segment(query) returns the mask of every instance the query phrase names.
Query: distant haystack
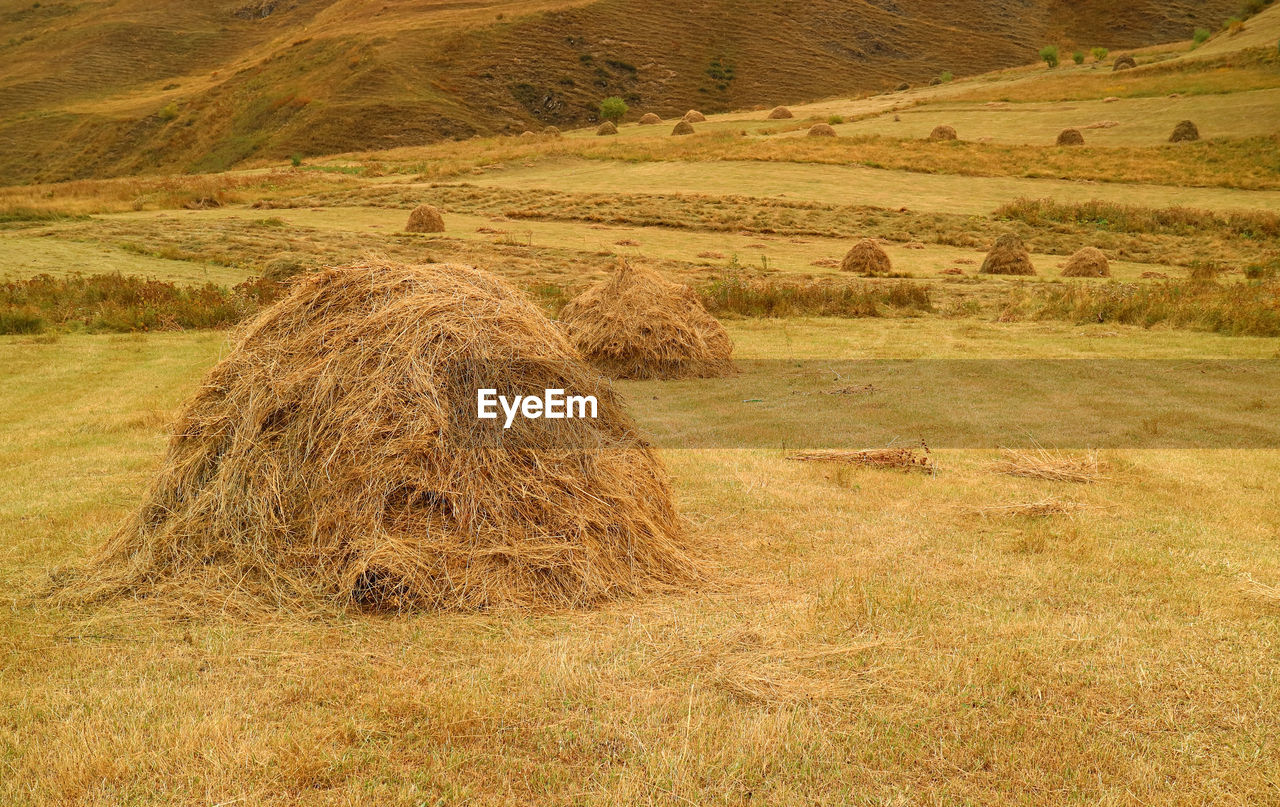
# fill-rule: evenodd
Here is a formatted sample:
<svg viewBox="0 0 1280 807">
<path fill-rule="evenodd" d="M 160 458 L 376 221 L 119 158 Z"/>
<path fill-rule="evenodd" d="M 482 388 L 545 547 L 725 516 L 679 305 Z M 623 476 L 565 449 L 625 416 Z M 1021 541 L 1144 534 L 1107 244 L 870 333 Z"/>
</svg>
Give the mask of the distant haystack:
<svg viewBox="0 0 1280 807">
<path fill-rule="evenodd" d="M 1118 57 L 1113 64 L 1113 71 L 1118 71 L 1132 69 L 1137 66 L 1134 58 L 1130 55 L 1126 54 Z"/>
<path fill-rule="evenodd" d="M 817 123 L 810 127 L 806 135 L 812 137 L 836 137 L 836 130 L 830 125 L 823 123 Z"/>
<path fill-rule="evenodd" d="M 1183 120 L 1177 124 L 1170 138 L 1170 142 L 1183 142 L 1196 141 L 1200 139 L 1200 134 L 1195 123 L 1189 120 Z"/>
<path fill-rule="evenodd" d="M 1056 143 L 1060 146 L 1083 145 L 1085 142 L 1083 135 L 1078 129 L 1073 128 L 1069 128 L 1064 130 L 1058 135 Z"/>
<path fill-rule="evenodd" d="M 680 120 L 675 126 L 671 132 L 672 136 L 687 135 L 694 133 L 694 128 L 687 120 Z"/>
<path fill-rule="evenodd" d="M 1062 277 L 1107 277 L 1111 275 L 1108 259 L 1102 251 L 1093 247 L 1084 247 L 1070 257 L 1062 272 Z"/>
<path fill-rule="evenodd" d="M 523 139 L 530 139 L 538 137 L 534 132 L 527 130 L 521 133 L 520 138 Z"/>
<path fill-rule="evenodd" d="M 618 130 L 615 124 L 611 121 L 605 121 L 597 128 L 596 133 L 597 136 L 605 136 L 618 134 Z"/>
<path fill-rule="evenodd" d="M 705 309 L 695 292 L 690 287 L 668 281 L 655 271 L 622 262 L 612 277 L 589 288 L 564 306 L 559 316 L 572 342 L 586 359 L 615 378 L 683 378 L 723 376 L 733 372 L 732 343 L 723 326 Z"/>
<path fill-rule="evenodd" d="M 682 120 L 689 123 L 698 123 L 706 121 L 706 117 L 701 112 L 691 109 L 684 114 Z"/>
<path fill-rule="evenodd" d="M 768 114 L 767 119 L 773 120 L 784 119 L 790 119 L 794 117 L 793 113 L 785 106 L 777 106 Z"/>
<path fill-rule="evenodd" d="M 1008 233 L 999 237 L 980 268 L 980 274 L 1005 275 L 1032 275 L 1037 274 L 1031 262 L 1029 253 L 1021 240 L 1016 234 Z"/>
<path fill-rule="evenodd" d="M 560 138 L 562 134 L 561 130 L 557 127 L 553 125 L 549 125 L 543 129 L 543 134 L 553 138 Z"/>
<path fill-rule="evenodd" d="M 909 90 L 912 86 L 907 82 L 901 82 L 896 88 L 895 92 L 901 92 Z"/>
<path fill-rule="evenodd" d="M 931 141 L 952 141 L 957 140 L 957 135 L 956 131 L 952 126 L 946 125 L 939 125 L 933 129 L 928 138 Z"/>
<path fill-rule="evenodd" d="M 653 125 L 660 124 L 663 120 L 657 115 L 651 112 L 643 115 L 638 122 L 641 125 Z"/>
<path fill-rule="evenodd" d="M 892 268 L 890 258 L 881 246 L 874 239 L 863 239 L 853 246 L 844 257 L 840 266 L 841 271 L 852 272 L 865 276 L 884 276 L 890 274 Z"/>
<path fill-rule="evenodd" d="M 412 210 L 405 228 L 405 232 L 414 233 L 433 233 L 444 232 L 445 228 L 443 218 L 439 209 L 431 205 L 424 204 L 418 206 Z"/>
</svg>

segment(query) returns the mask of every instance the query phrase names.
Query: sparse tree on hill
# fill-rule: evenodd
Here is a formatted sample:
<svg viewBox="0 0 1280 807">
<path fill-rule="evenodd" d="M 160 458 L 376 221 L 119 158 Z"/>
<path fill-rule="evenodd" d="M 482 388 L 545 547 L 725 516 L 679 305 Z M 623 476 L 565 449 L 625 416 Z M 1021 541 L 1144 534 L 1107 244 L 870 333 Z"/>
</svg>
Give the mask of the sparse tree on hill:
<svg viewBox="0 0 1280 807">
<path fill-rule="evenodd" d="M 1085 52 L 1077 50 L 1073 54 L 1073 58 L 1074 62 L 1078 65 L 1082 65 L 1085 60 Z"/>
<path fill-rule="evenodd" d="M 610 97 L 603 100 L 600 105 L 600 115 L 603 120 L 617 122 L 628 112 L 629 108 L 625 101 L 619 97 Z"/>
<path fill-rule="evenodd" d="M 1045 61 L 1049 68 L 1056 68 L 1059 63 L 1059 49 L 1055 45 L 1050 45 L 1042 48 L 1039 52 L 1040 58 Z"/>
</svg>

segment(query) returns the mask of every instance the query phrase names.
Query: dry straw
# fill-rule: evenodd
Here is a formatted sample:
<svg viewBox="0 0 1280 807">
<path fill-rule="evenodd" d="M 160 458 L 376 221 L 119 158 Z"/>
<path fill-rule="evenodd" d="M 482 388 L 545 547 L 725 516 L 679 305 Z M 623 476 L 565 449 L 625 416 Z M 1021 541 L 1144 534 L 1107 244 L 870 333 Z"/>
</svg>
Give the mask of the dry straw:
<svg viewBox="0 0 1280 807">
<path fill-rule="evenodd" d="M 663 120 L 657 115 L 651 112 L 643 115 L 638 122 L 641 125 L 653 125 L 660 124 Z"/>
<path fill-rule="evenodd" d="M 1189 120 L 1183 120 L 1176 125 L 1170 138 L 1170 142 L 1187 142 L 1196 141 L 1200 139 L 1198 128 L 1194 122 Z"/>
<path fill-rule="evenodd" d="M 682 120 L 676 124 L 671 133 L 672 136 L 677 136 L 693 134 L 695 130 L 691 124 L 688 121 Z"/>
<path fill-rule="evenodd" d="M 432 233 L 443 232 L 445 228 L 441 212 L 435 206 L 424 204 L 418 206 L 412 210 L 405 228 L 405 232 L 416 233 Z"/>
<path fill-rule="evenodd" d="M 619 132 L 616 126 L 612 121 L 605 121 L 596 129 L 596 135 L 601 136 L 615 135 Z"/>
<path fill-rule="evenodd" d="M 786 458 L 793 461 L 829 463 L 873 468 L 923 472 L 931 475 L 937 472 L 928 447 L 922 440 L 919 446 L 889 447 L 873 449 L 853 450 L 828 449 L 804 451 L 791 454 Z"/>
<path fill-rule="evenodd" d="M 1113 64 L 1113 71 L 1121 71 L 1135 68 L 1137 66 L 1134 58 L 1130 55 L 1126 54 L 1118 57 Z"/>
<path fill-rule="evenodd" d="M 705 309 L 694 290 L 665 279 L 654 270 L 623 261 L 611 277 L 591 287 L 565 305 L 560 316 L 572 342 L 586 359 L 616 378 L 665 378 L 716 377 L 733 373 L 732 343 L 725 328 Z"/>
<path fill-rule="evenodd" d="M 706 117 L 701 112 L 691 109 L 685 113 L 682 120 L 689 123 L 697 123 L 706 121 Z"/>
<path fill-rule="evenodd" d="M 177 599 L 189 612 L 245 600 L 271 607 L 470 610 L 503 607 L 581 607 L 642 591 L 683 586 L 699 578 L 662 464 L 640 436 L 608 382 L 583 362 L 556 326 L 514 288 L 486 271 L 459 265 L 370 265 L 309 274 L 284 299 L 241 328 L 228 355 L 211 370 L 177 420 L 166 458 L 142 505 L 86 567 L 63 574 L 53 597 L 84 603 L 111 597 Z M 476 417 L 476 389 L 494 386 L 502 395 L 539 394 L 551 387 L 598 398 L 597 418 L 516 420 L 512 427 Z"/>
<path fill-rule="evenodd" d="M 1085 141 L 1083 135 L 1078 129 L 1072 128 L 1062 130 L 1057 137 L 1056 144 L 1060 146 L 1084 145 Z"/>
<path fill-rule="evenodd" d="M 1094 247 L 1088 246 L 1079 250 L 1069 258 L 1062 272 L 1062 277 L 1109 277 L 1111 273 L 1108 259 L 1102 251 Z"/>
<path fill-rule="evenodd" d="M 998 238 L 994 246 L 985 259 L 979 270 L 981 274 L 1004 275 L 1032 275 L 1037 274 L 1031 262 L 1029 253 L 1021 240 L 1016 234 L 1006 233 Z"/>
<path fill-rule="evenodd" d="M 957 140 L 957 132 L 952 126 L 946 125 L 939 125 L 933 129 L 928 138 L 931 141 L 952 141 Z"/>
<path fill-rule="evenodd" d="M 1099 460 L 1096 451 L 1082 454 L 1070 454 L 1037 447 L 1030 450 L 1005 449 L 1002 453 L 1003 457 L 993 467 L 993 471 L 1006 475 L 1052 481 L 1090 483 L 1106 480 L 1105 468 Z"/>
<path fill-rule="evenodd" d="M 884 276 L 890 274 L 892 268 L 890 258 L 883 248 L 874 239 L 862 239 L 847 252 L 842 261 L 840 267 L 842 271 L 851 272 L 866 276 Z"/>
<path fill-rule="evenodd" d="M 817 123 L 810 127 L 807 133 L 808 136 L 815 137 L 836 137 L 836 130 L 830 125 L 823 123 Z"/>
<path fill-rule="evenodd" d="M 786 106 L 778 106 L 771 110 L 766 119 L 774 120 L 785 119 L 790 119 L 794 117 L 793 113 Z"/>
</svg>

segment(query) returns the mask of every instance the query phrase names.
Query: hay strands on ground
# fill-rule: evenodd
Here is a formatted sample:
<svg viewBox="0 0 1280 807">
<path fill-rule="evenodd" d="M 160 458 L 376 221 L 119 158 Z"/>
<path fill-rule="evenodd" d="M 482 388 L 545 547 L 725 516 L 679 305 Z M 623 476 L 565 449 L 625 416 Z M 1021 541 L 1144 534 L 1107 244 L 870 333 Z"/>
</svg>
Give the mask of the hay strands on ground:
<svg viewBox="0 0 1280 807">
<path fill-rule="evenodd" d="M 999 474 L 1052 481 L 1083 483 L 1092 483 L 1106 480 L 1105 465 L 1099 461 L 1096 450 L 1081 454 L 1073 454 L 1036 447 L 1030 450 L 1002 449 L 1003 458 L 993 465 L 992 470 Z"/>
<path fill-rule="evenodd" d="M 1074 516 L 1078 512 L 1085 509 L 1092 509 L 1092 506 L 1073 501 L 1065 501 L 1050 497 L 1038 500 L 972 508 L 965 508 L 969 514 L 987 517 L 1016 517 L 1043 518 L 1060 515 Z"/>
<path fill-rule="evenodd" d="M 872 449 L 852 450 L 814 450 L 797 452 L 787 456 L 788 460 L 803 462 L 822 462 L 885 469 L 894 469 L 906 471 L 917 471 L 936 476 L 936 469 L 929 447 L 922 439 L 918 446 L 888 447 Z"/>
</svg>

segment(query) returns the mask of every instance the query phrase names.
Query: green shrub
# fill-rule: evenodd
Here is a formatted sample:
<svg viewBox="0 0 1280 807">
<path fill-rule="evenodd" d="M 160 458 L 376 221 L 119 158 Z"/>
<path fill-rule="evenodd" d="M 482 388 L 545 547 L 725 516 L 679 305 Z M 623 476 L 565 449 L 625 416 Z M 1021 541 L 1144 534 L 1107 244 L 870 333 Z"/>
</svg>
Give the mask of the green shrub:
<svg viewBox="0 0 1280 807">
<path fill-rule="evenodd" d="M 39 314 L 28 310 L 15 309 L 17 310 L 0 310 L 0 335 L 33 334 L 41 333 L 45 328 L 45 321 Z"/>
<path fill-rule="evenodd" d="M 1046 63 L 1049 68 L 1056 68 L 1059 63 L 1059 50 L 1057 46 L 1049 45 L 1040 49 L 1039 56 Z"/>
<path fill-rule="evenodd" d="M 296 153 L 290 156 L 290 160 L 293 167 L 300 167 L 302 164 L 302 157 Z"/>
<path fill-rule="evenodd" d="M 1193 38 L 1194 44 L 1197 46 L 1202 44 L 1210 38 L 1211 32 L 1205 28 L 1197 28 L 1194 33 Z"/>
<path fill-rule="evenodd" d="M 602 120 L 617 122 L 629 111 L 629 107 L 625 101 L 619 97 L 610 97 L 603 100 L 600 105 L 600 116 Z"/>
<path fill-rule="evenodd" d="M 946 83 L 951 82 L 954 78 L 952 71 L 945 71 L 938 76 L 941 83 Z"/>
<path fill-rule="evenodd" d="M 1080 65 L 1084 64 L 1085 58 L 1085 53 L 1078 50 L 1074 52 L 1072 57 L 1075 64 Z"/>
<path fill-rule="evenodd" d="M 156 115 L 163 121 L 170 121 L 178 117 L 179 112 L 176 104 L 171 102 L 162 108 Z"/>
<path fill-rule="evenodd" d="M 1109 54 L 1109 50 L 1104 47 L 1093 47 L 1091 53 L 1095 62 L 1101 62 L 1106 59 Z"/>
<path fill-rule="evenodd" d="M 833 125 L 843 124 L 845 121 L 844 117 L 840 115 L 830 115 L 827 121 L 829 125 Z"/>
</svg>

